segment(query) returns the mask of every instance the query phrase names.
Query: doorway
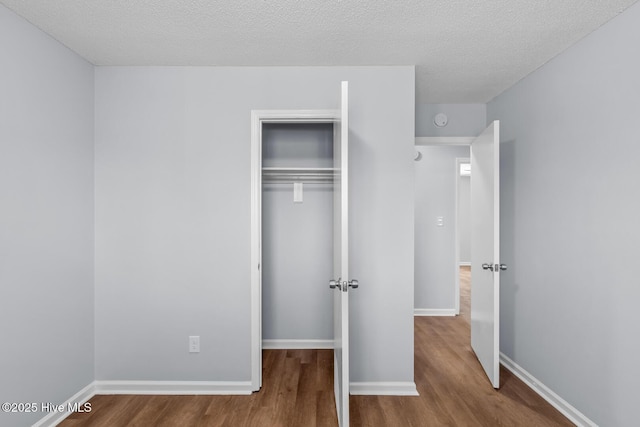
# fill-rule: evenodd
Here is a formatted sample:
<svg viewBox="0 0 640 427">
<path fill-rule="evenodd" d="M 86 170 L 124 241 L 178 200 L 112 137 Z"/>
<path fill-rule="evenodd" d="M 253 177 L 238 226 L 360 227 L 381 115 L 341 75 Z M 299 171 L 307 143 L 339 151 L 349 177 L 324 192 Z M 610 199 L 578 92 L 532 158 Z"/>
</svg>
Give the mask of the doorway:
<svg viewBox="0 0 640 427">
<path fill-rule="evenodd" d="M 264 332 L 274 333 L 282 326 L 276 320 L 266 327 L 272 329 L 264 331 L 263 249 L 263 196 L 266 181 L 268 186 L 289 184 L 291 204 L 300 200 L 304 203 L 304 183 L 321 182 L 325 186 L 329 185 L 329 178 L 333 178 L 332 167 L 324 167 L 322 156 L 327 158 L 330 151 L 332 163 L 334 154 L 321 144 L 316 146 L 311 139 L 297 146 L 295 139 L 296 135 L 305 134 L 305 127 L 316 126 L 319 133 L 323 135 L 328 125 L 332 129 L 339 116 L 335 110 L 253 110 L 252 115 L 252 176 L 251 197 L 252 201 L 251 244 L 251 345 L 252 388 L 257 391 L 262 387 L 262 355 Z M 269 133 L 287 135 L 283 142 L 269 144 Z M 264 201 L 270 204 L 278 198 L 284 197 L 284 193 L 273 192 Z M 313 154 L 324 154 L 313 160 Z M 265 148 L 265 133 L 269 145 Z M 285 288 L 285 296 L 281 299 L 286 302 L 287 297 Z M 277 273 L 271 280 L 278 279 Z M 326 278 L 332 276 L 330 271 Z M 292 284 L 284 283 L 285 287 Z"/>
<path fill-rule="evenodd" d="M 455 269 L 455 309 L 456 315 L 461 315 L 461 301 L 464 293 L 470 293 L 469 285 L 464 289 L 460 288 L 462 283 L 470 283 L 471 255 L 471 197 L 470 190 L 471 170 L 470 157 L 455 158 L 455 167 L 454 171 L 455 177 L 455 206 L 454 210 L 455 220 Z M 466 282 L 461 281 L 461 275 L 465 276 Z"/>
<path fill-rule="evenodd" d="M 459 186 L 457 172 L 457 160 L 469 158 L 469 147 L 464 145 L 454 146 L 434 145 L 436 146 L 415 146 L 420 156 L 415 161 L 416 185 L 415 214 L 416 222 L 415 249 L 416 253 L 415 274 L 416 289 L 415 294 L 415 314 L 427 316 L 454 316 L 459 314 L 459 261 L 461 249 L 458 244 L 458 235 L 459 223 L 457 216 Z"/>
<path fill-rule="evenodd" d="M 447 180 L 419 177 L 418 170 L 440 170 L 446 162 L 436 159 L 439 147 L 430 145 L 459 145 L 470 146 L 469 156 L 472 176 L 470 187 L 472 217 L 470 238 L 471 274 L 472 278 L 470 311 L 471 337 L 471 346 L 493 387 L 499 389 L 499 338 L 500 300 L 499 296 L 500 272 L 507 269 L 506 265 L 500 263 L 500 189 L 499 168 L 500 162 L 499 121 L 494 121 L 476 138 L 416 138 L 416 150 L 434 151 L 430 153 L 418 153 L 415 160 L 432 159 L 428 167 L 416 168 L 416 258 L 422 262 L 416 262 L 416 295 L 415 300 L 417 304 L 442 304 L 441 307 L 447 307 L 447 298 L 451 308 L 415 308 L 415 315 L 459 315 L 460 290 L 459 249 L 457 234 L 445 233 L 446 216 L 439 213 L 447 210 L 437 200 L 438 193 L 446 193 Z M 434 268 L 441 266 L 450 272 L 440 276 L 422 278 L 419 266 L 424 268 L 423 263 L 427 265 L 426 273 L 433 275 Z M 424 240 L 433 246 L 430 253 L 420 246 L 421 230 L 429 231 L 433 236 Z M 456 283 L 451 293 L 451 278 Z M 425 205 L 425 216 L 419 210 Z M 448 245 L 456 247 L 455 251 L 450 251 Z M 419 187 L 421 183 L 428 183 L 423 189 Z M 457 183 L 457 174 L 451 183 Z M 427 146 L 420 148 L 420 142 Z M 427 195 L 422 194 L 427 188 Z M 447 263 L 448 258 L 454 262 Z"/>
</svg>

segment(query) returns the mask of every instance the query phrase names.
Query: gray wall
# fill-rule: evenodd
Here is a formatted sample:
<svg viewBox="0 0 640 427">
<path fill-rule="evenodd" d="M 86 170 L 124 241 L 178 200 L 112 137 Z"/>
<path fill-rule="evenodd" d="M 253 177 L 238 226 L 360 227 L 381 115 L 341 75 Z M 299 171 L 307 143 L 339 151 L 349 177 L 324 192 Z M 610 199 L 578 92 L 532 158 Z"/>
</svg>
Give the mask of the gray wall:
<svg viewBox="0 0 640 427">
<path fill-rule="evenodd" d="M 596 423 L 605 426 L 628 426 L 637 424 L 640 341 L 638 337 L 640 289 L 637 270 L 640 206 L 637 189 L 640 182 L 640 128 L 637 121 L 640 116 L 640 58 L 637 53 L 640 37 L 640 4 L 636 4 L 495 99 L 488 105 L 488 119 L 501 119 L 501 169 L 502 261 L 510 267 L 501 277 L 501 350 Z"/>
<path fill-rule="evenodd" d="M 93 381 L 93 306 L 93 67 L 73 53 L 0 4 L 0 289 L 1 373 L 0 402 L 44 402 L 61 403 Z M 19 414 L 0 412 L 0 425 L 19 426 L 30 425 L 47 413 Z"/>
<path fill-rule="evenodd" d="M 250 109 L 335 109 L 339 104 L 340 80 L 350 80 L 352 199 L 351 210 L 352 272 L 362 285 L 351 297 L 351 381 L 413 381 L 413 209 L 414 67 L 287 67 L 281 68 L 97 67 L 96 78 L 96 379 L 125 380 L 248 380 L 250 376 Z M 201 335 L 201 354 L 187 353 L 188 335 Z"/>
<path fill-rule="evenodd" d="M 486 104 L 416 104 L 416 121 L 415 136 L 422 137 L 449 136 L 475 136 L 480 134 L 486 127 Z M 445 113 L 448 117 L 448 124 L 444 127 L 436 127 L 433 120 L 437 113 Z"/>
<path fill-rule="evenodd" d="M 328 280 L 333 276 L 333 188 L 331 184 L 303 183 L 303 203 L 293 203 L 293 183 L 264 183 L 262 195 L 262 255 L 263 339 L 333 340 L 333 294 L 328 291 Z M 332 167 L 333 155 L 333 124 L 268 124 L 263 126 L 263 167 Z"/>
<path fill-rule="evenodd" d="M 458 171 L 458 227 L 458 238 L 460 251 L 459 256 L 459 261 L 462 263 L 470 263 L 471 259 L 471 216 L 470 183 L 470 176 L 460 176 Z"/>
<path fill-rule="evenodd" d="M 415 216 L 416 220 L 415 231 L 415 309 L 455 309 L 455 303 L 455 200 L 455 186 L 457 177 L 456 158 L 469 157 L 469 147 L 461 146 L 448 147 L 438 146 L 415 147 L 422 155 L 421 160 L 414 162 L 416 180 L 415 193 Z M 441 215 L 444 220 L 444 227 L 437 226 L 435 219 Z"/>
</svg>

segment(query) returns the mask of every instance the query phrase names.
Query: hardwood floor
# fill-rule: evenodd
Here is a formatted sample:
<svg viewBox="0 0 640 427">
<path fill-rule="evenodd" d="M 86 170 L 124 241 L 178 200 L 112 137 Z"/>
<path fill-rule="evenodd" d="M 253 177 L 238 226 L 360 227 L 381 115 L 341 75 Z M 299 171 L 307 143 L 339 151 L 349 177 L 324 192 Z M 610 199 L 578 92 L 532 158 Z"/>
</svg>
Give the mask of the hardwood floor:
<svg viewBox="0 0 640 427">
<path fill-rule="evenodd" d="M 459 268 L 460 280 L 460 317 L 464 319 L 470 325 L 470 311 L 471 289 L 471 270 L 469 266 L 464 266 Z M 470 329 L 469 332 L 470 335 Z"/>
<path fill-rule="evenodd" d="M 350 396 L 351 426 L 377 426 L 573 426 L 571 422 L 509 372 L 501 367 L 501 389 L 494 390 L 482 370 L 470 347 L 469 309 L 470 270 L 463 267 L 461 271 L 461 315 L 456 317 L 415 317 L 415 379 L 420 396 L 401 397 L 395 396 Z M 230 426 L 338 426 L 333 395 L 333 356 L 331 350 L 264 350 L 264 364 L 263 389 L 249 396 L 144 396 L 124 395 L 112 396 L 98 395 L 91 399 L 92 412 L 83 414 L 73 414 L 59 425 L 65 427 L 90 426 Z"/>
<path fill-rule="evenodd" d="M 88 426 L 102 427 L 131 426 L 205 426 L 226 427 L 249 426 L 337 426 L 337 420 L 333 392 L 333 350 L 263 350 L 263 386 L 260 392 L 247 396 L 175 396 L 99 395 L 91 398 L 92 412 L 83 414 L 73 414 L 59 425 L 65 427 Z"/>
</svg>

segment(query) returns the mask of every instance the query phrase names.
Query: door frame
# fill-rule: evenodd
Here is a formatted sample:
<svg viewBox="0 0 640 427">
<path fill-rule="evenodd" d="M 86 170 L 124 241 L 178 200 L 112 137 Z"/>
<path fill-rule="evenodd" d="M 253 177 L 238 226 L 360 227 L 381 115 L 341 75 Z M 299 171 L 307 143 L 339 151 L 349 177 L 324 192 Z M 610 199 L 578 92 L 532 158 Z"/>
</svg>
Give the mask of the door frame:
<svg viewBox="0 0 640 427">
<path fill-rule="evenodd" d="M 333 123 L 340 118 L 340 110 L 251 110 L 251 231 L 250 282 L 251 314 L 250 318 L 251 338 L 251 387 L 253 391 L 258 391 L 262 385 L 262 276 L 261 272 L 262 256 L 262 136 L 263 124 L 268 123 L 300 124 L 309 123 Z"/>
</svg>

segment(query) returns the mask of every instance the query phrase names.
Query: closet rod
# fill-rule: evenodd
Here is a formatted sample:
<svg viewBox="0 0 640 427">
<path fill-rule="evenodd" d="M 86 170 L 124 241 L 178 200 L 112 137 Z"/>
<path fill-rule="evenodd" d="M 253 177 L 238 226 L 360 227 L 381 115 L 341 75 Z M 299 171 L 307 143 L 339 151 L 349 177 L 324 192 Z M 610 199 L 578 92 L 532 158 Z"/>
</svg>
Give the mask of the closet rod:
<svg viewBox="0 0 640 427">
<path fill-rule="evenodd" d="M 331 177 L 327 178 L 321 177 L 312 178 L 308 177 L 296 177 L 286 176 L 288 177 L 273 178 L 269 178 L 261 180 L 266 184 L 290 184 L 296 182 L 302 182 L 312 184 L 333 184 L 333 178 Z"/>
<path fill-rule="evenodd" d="M 286 179 L 281 179 L 263 180 L 263 184 L 289 184 L 298 182 L 302 183 L 317 184 L 333 184 L 335 181 L 328 179 L 302 179 L 290 178 Z"/>
<path fill-rule="evenodd" d="M 262 176 L 266 178 L 271 177 L 304 177 L 317 178 L 315 177 L 324 178 L 328 178 L 332 179 L 334 175 L 333 173 L 263 173 Z"/>
<path fill-rule="evenodd" d="M 331 174 L 336 170 L 333 168 L 296 168 L 274 167 L 263 167 L 261 171 L 265 174 L 315 174 Z"/>
<path fill-rule="evenodd" d="M 296 182 L 319 183 L 333 183 L 335 170 L 332 168 L 288 168 L 268 167 L 262 169 L 262 175 L 264 183 L 291 183 Z"/>
</svg>

